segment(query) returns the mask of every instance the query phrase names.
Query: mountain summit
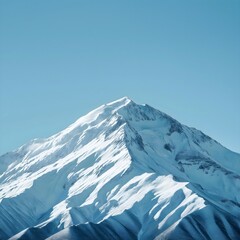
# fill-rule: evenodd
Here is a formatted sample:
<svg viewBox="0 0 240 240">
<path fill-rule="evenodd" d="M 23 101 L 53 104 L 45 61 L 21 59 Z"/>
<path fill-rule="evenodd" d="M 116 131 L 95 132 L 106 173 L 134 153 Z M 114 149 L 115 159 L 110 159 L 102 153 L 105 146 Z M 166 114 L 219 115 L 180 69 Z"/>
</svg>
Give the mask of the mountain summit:
<svg viewBox="0 0 240 240">
<path fill-rule="evenodd" d="M 220 240 L 231 239 L 240 239 L 240 155 L 227 149 L 200 131 L 181 124 L 166 114 L 147 105 L 139 105 L 126 97 L 116 101 L 103 105 L 80 118 L 74 123 L 62 131 L 46 139 L 35 139 L 16 150 L 0 157 L 0 239 L 55 239 L 122 239 L 126 240 L 131 239 L 185 239 L 216 239 Z"/>
</svg>

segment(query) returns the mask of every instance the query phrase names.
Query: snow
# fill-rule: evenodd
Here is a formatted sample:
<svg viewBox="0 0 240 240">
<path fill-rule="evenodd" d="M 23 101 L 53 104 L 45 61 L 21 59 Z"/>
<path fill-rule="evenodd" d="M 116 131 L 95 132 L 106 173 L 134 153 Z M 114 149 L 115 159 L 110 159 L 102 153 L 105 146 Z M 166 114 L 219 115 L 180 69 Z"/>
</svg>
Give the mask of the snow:
<svg viewBox="0 0 240 240">
<path fill-rule="evenodd" d="M 105 239 L 155 239 L 177 239 L 178 234 L 186 238 L 201 239 L 205 236 L 218 236 L 218 239 L 239 238 L 240 226 L 240 159 L 240 155 L 232 152 L 198 130 L 184 126 L 169 116 L 147 105 L 138 105 L 128 98 L 124 97 L 111 103 L 103 105 L 80 118 L 74 123 L 62 131 L 46 139 L 35 139 L 16 150 L 0 157 L 0 239 L 77 239 L 80 235 L 90 239 L 100 238 Z"/>
</svg>

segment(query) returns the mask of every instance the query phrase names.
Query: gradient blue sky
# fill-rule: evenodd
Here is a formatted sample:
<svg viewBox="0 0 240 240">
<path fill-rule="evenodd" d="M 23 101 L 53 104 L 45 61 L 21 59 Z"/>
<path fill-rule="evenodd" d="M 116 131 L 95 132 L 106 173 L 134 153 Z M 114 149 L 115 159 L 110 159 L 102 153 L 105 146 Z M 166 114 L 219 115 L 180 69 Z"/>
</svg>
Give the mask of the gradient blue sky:
<svg viewBox="0 0 240 240">
<path fill-rule="evenodd" d="M 150 1 L 132 0 L 101 0 L 0 0 L 0 143 L 0 154 L 12 150 L 33 138 L 47 137 L 63 129 L 82 115 L 100 105 L 127 95 L 137 103 L 147 103 L 170 115 L 186 125 L 198 128 L 232 150 L 240 152 L 240 0 L 154 0 Z"/>
</svg>

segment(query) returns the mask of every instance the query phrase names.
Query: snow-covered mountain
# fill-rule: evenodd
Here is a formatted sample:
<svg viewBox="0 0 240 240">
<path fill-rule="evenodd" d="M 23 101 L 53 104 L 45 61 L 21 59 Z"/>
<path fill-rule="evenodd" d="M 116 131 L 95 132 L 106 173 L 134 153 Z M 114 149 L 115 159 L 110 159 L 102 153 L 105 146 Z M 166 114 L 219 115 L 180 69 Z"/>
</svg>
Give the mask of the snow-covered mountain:
<svg viewBox="0 0 240 240">
<path fill-rule="evenodd" d="M 61 132 L 47 139 L 36 139 L 14 151 L 0 157 L 0 239 L 83 239 L 127 239 L 178 239 L 218 239 L 240 239 L 240 155 L 225 148 L 215 141 L 198 130 L 183 125 L 169 116 L 147 105 L 138 105 L 126 97 L 99 107 L 81 118 Z"/>
</svg>

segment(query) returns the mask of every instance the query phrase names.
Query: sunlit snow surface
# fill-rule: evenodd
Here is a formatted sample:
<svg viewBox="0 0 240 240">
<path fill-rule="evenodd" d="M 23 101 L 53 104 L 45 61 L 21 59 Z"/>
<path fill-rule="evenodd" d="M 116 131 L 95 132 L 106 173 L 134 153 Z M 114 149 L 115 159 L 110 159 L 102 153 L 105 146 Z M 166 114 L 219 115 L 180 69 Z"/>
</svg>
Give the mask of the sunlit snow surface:
<svg viewBox="0 0 240 240">
<path fill-rule="evenodd" d="M 240 155 L 225 148 L 198 130 L 184 126 L 167 115 L 147 105 L 138 105 L 127 98 L 123 98 L 114 102 L 102 106 L 82 117 L 63 131 L 47 139 L 36 139 L 14 151 L 0 157 L 0 239 L 148 239 L 240 239 Z"/>
</svg>

